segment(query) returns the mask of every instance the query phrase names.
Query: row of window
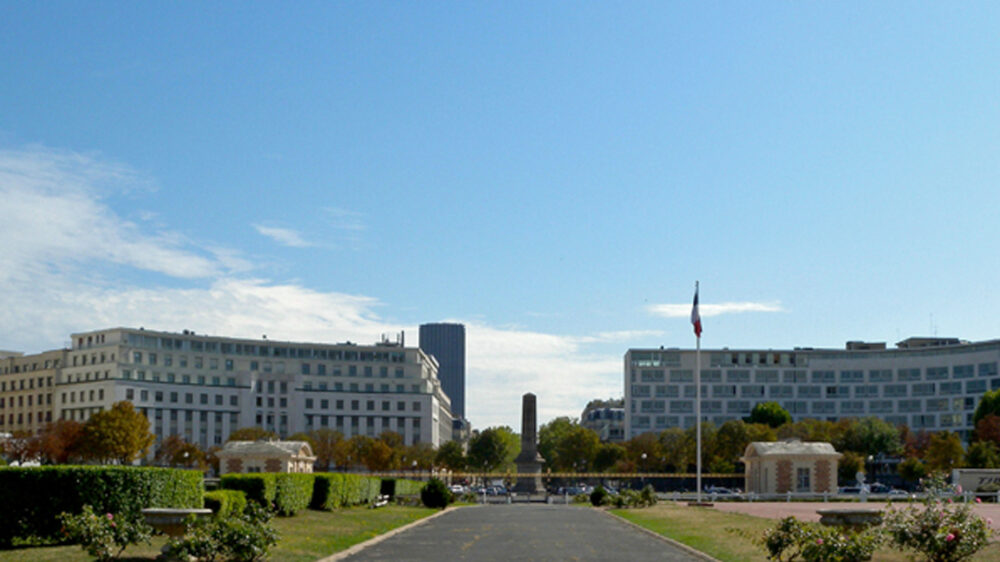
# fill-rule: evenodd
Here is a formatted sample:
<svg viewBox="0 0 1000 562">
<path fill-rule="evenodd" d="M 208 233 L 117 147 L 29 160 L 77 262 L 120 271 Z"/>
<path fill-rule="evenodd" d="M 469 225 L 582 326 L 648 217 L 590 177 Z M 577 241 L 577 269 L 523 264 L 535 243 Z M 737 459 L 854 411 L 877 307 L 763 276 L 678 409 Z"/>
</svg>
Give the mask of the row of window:
<svg viewBox="0 0 1000 562">
<path fill-rule="evenodd" d="M 0 367 L 0 375 L 16 374 L 23 373 L 32 372 L 45 369 L 59 368 L 61 362 L 58 358 L 51 360 L 46 360 L 42 362 L 33 362 L 29 364 L 16 364 L 9 366 Z"/>
<path fill-rule="evenodd" d="M 197 393 L 197 403 L 201 405 L 210 405 L 223 406 L 227 395 L 229 406 L 238 407 L 239 403 L 239 397 L 235 394 L 231 394 L 225 395 L 216 393 L 211 395 L 207 393 Z M 165 402 L 173 404 L 181 403 L 181 393 L 176 391 L 152 391 L 153 402 L 157 403 L 161 403 Z M 138 402 L 142 404 L 150 401 L 151 391 L 144 389 L 140 389 L 138 393 Z M 189 392 L 183 393 L 183 404 L 195 404 L 195 393 Z M 135 389 L 131 388 L 127 388 L 125 392 L 126 400 L 135 401 L 136 397 Z"/>
<path fill-rule="evenodd" d="M 706 369 L 701 371 L 700 380 L 706 383 L 721 382 L 736 383 L 806 383 L 833 383 L 894 382 L 894 372 L 890 369 L 876 369 L 867 371 L 867 382 L 864 370 L 843 370 L 839 372 L 839 382 L 835 370 L 818 370 L 808 371 L 801 369 L 784 370 L 770 369 L 729 369 L 724 372 L 719 369 Z M 895 380 L 901 382 L 945 380 L 949 378 L 956 379 L 966 379 L 978 376 L 984 378 L 996 376 L 998 372 L 997 361 L 975 365 L 971 364 L 949 367 L 903 368 L 895 370 Z M 655 383 L 661 382 L 682 383 L 693 382 L 693 371 L 689 369 L 633 369 L 630 382 Z"/>
<path fill-rule="evenodd" d="M 35 417 L 32 412 L 3 415 L 0 415 L 0 427 L 4 427 L 6 425 L 23 425 L 27 424 L 51 422 L 52 420 L 52 411 L 40 412 Z M 5 419 L 7 423 L 5 425 Z"/>
<path fill-rule="evenodd" d="M 894 425 L 906 425 L 914 429 L 947 428 L 960 428 L 972 425 L 972 413 L 956 413 L 934 414 L 925 413 L 910 415 L 887 415 L 882 418 L 887 422 Z M 676 427 L 689 428 L 695 425 L 695 416 L 673 416 L 669 415 L 655 416 L 634 416 L 631 427 L 633 436 L 649 431 L 658 431 Z M 719 426 L 736 418 L 730 416 L 712 416 L 703 414 L 703 418 Z M 841 418 L 831 416 L 824 419 L 830 421 L 836 421 Z"/>
<path fill-rule="evenodd" d="M 51 405 L 51 394 L 37 394 L 37 402 L 34 395 L 25 395 L 5 397 L 0 396 L 0 409 L 4 409 L 9 405 L 10 408 L 18 407 L 19 408 L 36 406 Z"/>
<path fill-rule="evenodd" d="M 27 378 L 14 381 L 0 381 L 0 392 L 14 391 L 23 390 L 32 390 L 36 388 L 52 387 L 53 377 L 47 377 Z"/>
<path fill-rule="evenodd" d="M 869 401 L 851 400 L 837 402 L 829 401 L 820 401 L 814 402 L 796 401 L 780 402 L 781 406 L 794 416 L 810 414 L 880 414 L 898 412 L 905 413 L 917 411 L 935 412 L 964 410 L 971 411 L 975 408 L 976 401 L 973 397 L 960 398 L 904 399 L 897 402 L 890 400 L 873 400 Z M 689 400 L 664 401 L 660 400 L 641 400 L 632 404 L 631 413 L 670 413 L 685 414 L 694 412 L 694 402 Z M 703 414 L 727 413 L 737 415 L 749 414 L 756 402 L 744 400 L 723 401 L 715 400 L 702 401 L 701 408 Z"/>
<path fill-rule="evenodd" d="M 240 355 L 247 356 L 345 361 L 380 362 L 400 363 L 405 362 L 405 351 L 335 349 L 308 347 L 290 347 L 261 344 L 176 339 L 172 338 L 144 336 L 132 334 L 125 336 L 125 343 L 145 348 L 178 351 L 217 353 L 225 355 Z M 146 354 L 155 356 L 157 352 L 145 351 Z M 144 352 L 134 351 L 140 354 Z"/>
<path fill-rule="evenodd" d="M 969 394 L 981 394 L 990 389 L 1000 388 L 1000 378 L 994 378 L 989 381 L 978 379 L 966 381 L 952 381 L 936 383 L 914 383 L 910 384 L 896 383 L 881 385 L 829 385 L 825 386 L 815 385 L 775 385 L 771 386 L 751 384 L 739 385 L 702 385 L 702 393 L 703 397 L 724 398 L 740 397 L 745 398 L 788 398 L 792 397 L 817 399 L 822 398 L 848 398 L 852 396 L 856 398 L 921 396 Z M 694 398 L 696 393 L 696 385 L 686 385 L 682 386 L 633 384 L 630 389 L 632 398 L 675 398 L 679 397 Z"/>
<path fill-rule="evenodd" d="M 203 375 L 198 375 L 194 376 L 187 374 L 183 374 L 178 376 L 174 373 L 161 374 L 160 372 L 156 372 L 148 373 L 143 370 L 138 370 L 133 373 L 131 369 L 122 369 L 122 378 L 126 380 L 132 380 L 158 382 L 162 382 L 180 384 L 195 384 L 201 386 L 209 385 L 214 386 L 223 386 L 223 379 L 219 376 L 213 376 L 207 377 Z M 232 387 L 236 386 L 238 380 L 234 377 L 225 377 L 225 386 Z"/>
<path fill-rule="evenodd" d="M 365 411 L 376 411 L 376 405 L 378 402 L 380 412 L 392 411 L 390 400 L 365 400 Z M 339 399 L 332 402 L 336 411 L 340 411 L 344 410 L 345 404 L 349 402 L 351 411 L 359 411 L 361 408 L 361 400 L 353 400 L 347 401 Z M 305 403 L 306 409 L 314 409 L 317 404 L 321 410 L 329 410 L 331 402 L 329 399 L 324 399 L 316 400 L 312 398 L 306 398 Z M 396 406 L 395 411 L 400 412 L 407 411 L 405 401 L 396 401 Z M 417 412 L 421 411 L 421 402 L 414 400 L 411 404 L 411 412 Z"/>
</svg>

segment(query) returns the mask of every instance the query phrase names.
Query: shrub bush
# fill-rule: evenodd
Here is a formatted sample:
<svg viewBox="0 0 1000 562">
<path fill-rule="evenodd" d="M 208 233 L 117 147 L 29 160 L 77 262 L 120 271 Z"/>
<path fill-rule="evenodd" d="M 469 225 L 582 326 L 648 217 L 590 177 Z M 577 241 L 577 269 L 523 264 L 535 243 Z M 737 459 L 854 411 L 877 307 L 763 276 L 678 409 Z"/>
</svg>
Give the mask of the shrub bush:
<svg viewBox="0 0 1000 562">
<path fill-rule="evenodd" d="M 425 483 L 417 481 L 402 479 L 382 479 L 381 484 L 380 494 L 389 496 L 394 499 L 397 496 L 414 496 L 419 495 Z"/>
<path fill-rule="evenodd" d="M 52 467 L 0 468 L 0 545 L 10 545 L 15 538 L 30 539 L 40 542 L 57 542 L 65 540 L 57 517 L 60 513 L 79 514 L 85 505 L 90 505 L 95 513 L 111 513 L 131 521 L 139 520 L 142 507 L 200 508 L 203 504 L 203 475 L 197 471 L 147 467 L 74 466 L 50 466 Z"/>
<path fill-rule="evenodd" d="M 371 502 L 378 496 L 381 490 L 381 479 L 376 477 L 370 477 L 353 474 L 331 473 L 318 473 L 313 475 L 315 480 L 310 505 L 311 509 L 327 510 L 364 504 Z"/>
<path fill-rule="evenodd" d="M 225 489 L 242 491 L 245 495 L 246 499 L 265 507 L 270 507 L 275 500 L 276 488 L 276 473 L 254 473 L 252 474 L 225 474 L 220 479 L 220 488 Z"/>
<path fill-rule="evenodd" d="M 768 560 L 789 561 L 801 559 L 807 562 L 846 561 L 866 561 L 871 559 L 875 551 L 884 540 L 878 527 L 872 527 L 857 532 L 843 529 L 804 524 L 794 517 L 787 517 L 779 521 L 776 527 L 767 530 L 764 535 L 758 542 L 768 553 Z"/>
<path fill-rule="evenodd" d="M 436 478 L 431 478 L 421 491 L 421 500 L 426 507 L 433 508 L 443 508 L 453 501 L 453 495 L 443 481 Z"/>
<path fill-rule="evenodd" d="M 212 510 L 215 517 L 224 517 L 237 516 L 243 513 L 247 504 L 246 496 L 242 491 L 236 490 L 216 490 L 214 491 L 206 492 L 204 498 L 204 506 Z"/>
<path fill-rule="evenodd" d="M 210 561 L 219 559 L 226 560 L 252 561 L 265 560 L 271 547 L 277 544 L 279 535 L 270 523 L 271 512 L 255 502 L 250 502 L 245 513 L 235 516 L 200 519 L 193 523 L 184 537 L 171 539 L 167 544 L 165 553 L 169 559 L 185 560 L 192 558 L 197 560 Z"/>
<path fill-rule="evenodd" d="M 591 492 L 590 497 L 590 501 L 593 506 L 602 506 L 607 502 L 609 494 L 603 487 L 599 485 Z"/>
<path fill-rule="evenodd" d="M 314 474 L 288 473 L 280 473 L 275 475 L 275 497 L 274 502 L 276 511 L 282 516 L 290 516 L 307 507 L 311 501 L 314 489 Z"/>
<path fill-rule="evenodd" d="M 71 541 L 80 543 L 82 548 L 90 555 L 102 561 L 117 558 L 129 545 L 141 542 L 148 543 L 153 530 L 142 520 L 121 516 L 115 517 L 113 513 L 95 514 L 90 505 L 84 505 L 80 514 L 61 513 L 59 517 L 67 536 Z"/>
</svg>

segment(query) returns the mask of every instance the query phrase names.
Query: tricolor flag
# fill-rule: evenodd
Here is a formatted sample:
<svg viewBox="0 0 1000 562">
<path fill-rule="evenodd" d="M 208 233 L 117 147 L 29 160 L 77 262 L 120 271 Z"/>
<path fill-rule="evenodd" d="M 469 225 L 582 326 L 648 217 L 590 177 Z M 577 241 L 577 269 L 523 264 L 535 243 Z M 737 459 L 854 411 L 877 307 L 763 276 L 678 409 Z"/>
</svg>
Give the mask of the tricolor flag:
<svg viewBox="0 0 1000 562">
<path fill-rule="evenodd" d="M 696 337 L 700 338 L 702 331 L 702 325 L 699 311 L 698 294 L 698 287 L 696 283 L 696 288 L 691 315 L 691 322 L 693 326 Z"/>
</svg>

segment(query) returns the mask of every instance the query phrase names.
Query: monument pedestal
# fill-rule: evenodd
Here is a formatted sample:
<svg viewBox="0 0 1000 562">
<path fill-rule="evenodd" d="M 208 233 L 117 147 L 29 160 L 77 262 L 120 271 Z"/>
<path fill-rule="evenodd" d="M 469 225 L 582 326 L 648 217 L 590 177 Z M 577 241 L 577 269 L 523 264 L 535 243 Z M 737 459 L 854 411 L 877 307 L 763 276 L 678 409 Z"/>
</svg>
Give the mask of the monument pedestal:
<svg viewBox="0 0 1000 562">
<path fill-rule="evenodd" d="M 518 472 L 517 482 L 513 489 L 514 493 L 527 495 L 544 493 L 545 489 L 542 480 L 542 466 L 544 460 L 537 451 L 537 437 L 536 397 L 532 393 L 523 394 L 522 407 L 522 419 L 521 452 L 515 460 Z"/>
</svg>

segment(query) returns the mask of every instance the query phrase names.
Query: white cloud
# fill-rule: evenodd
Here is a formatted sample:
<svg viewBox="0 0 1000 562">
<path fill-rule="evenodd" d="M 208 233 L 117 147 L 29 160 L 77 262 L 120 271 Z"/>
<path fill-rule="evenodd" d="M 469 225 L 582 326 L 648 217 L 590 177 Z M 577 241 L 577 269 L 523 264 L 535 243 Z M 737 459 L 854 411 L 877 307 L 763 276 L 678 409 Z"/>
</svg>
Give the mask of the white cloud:
<svg viewBox="0 0 1000 562">
<path fill-rule="evenodd" d="M 329 207 L 324 210 L 329 217 L 329 224 L 337 229 L 352 231 L 361 231 L 367 229 L 364 219 L 364 215 L 358 212 L 340 208 Z"/>
<path fill-rule="evenodd" d="M 237 250 L 196 244 L 167 229 L 151 234 L 115 213 L 103 200 L 109 194 L 147 186 L 148 182 L 126 167 L 107 163 L 94 156 L 35 148 L 26 150 L 0 150 L 0 197 L 5 213 L 0 225 L 0 252 L 5 262 L 0 274 L 0 310 L 4 311 L 0 332 L 0 348 L 35 352 L 67 345 L 70 333 L 116 326 L 125 326 L 172 331 L 191 329 L 199 333 L 276 340 L 334 342 L 349 340 L 364 343 L 375 342 L 380 334 L 405 330 L 414 335 L 409 344 L 416 344 L 416 327 L 388 321 L 379 314 L 380 300 L 368 296 L 318 291 L 293 283 L 240 277 L 255 268 Z M 554 335 L 517 328 L 494 327 L 483 321 L 467 321 L 467 414 L 476 427 L 505 424 L 519 431 L 521 396 L 528 391 L 537 394 L 540 423 L 559 415 L 578 416 L 587 400 L 622 395 L 622 354 L 595 353 L 591 348 L 659 332 L 610 332 L 579 336 Z M 125 276 L 111 274 L 125 268 L 171 276 L 171 283 L 122 281 Z M 365 229 L 360 214 L 334 209 L 339 227 L 352 232 Z M 267 227 L 254 226 L 265 236 Z"/>
<path fill-rule="evenodd" d="M 283 245 L 291 247 L 307 247 L 313 245 L 303 239 L 299 233 L 293 230 L 289 229 L 274 227 L 269 227 L 256 224 L 252 225 L 257 232 Z"/>
<path fill-rule="evenodd" d="M 727 314 L 753 312 L 783 312 L 784 309 L 779 302 L 727 302 L 714 304 L 699 303 L 699 312 L 702 317 L 709 317 Z M 651 314 L 669 318 L 683 318 L 690 317 L 692 306 L 691 302 L 682 304 L 658 304 L 650 305 L 646 308 Z"/>
<path fill-rule="evenodd" d="M 0 222 L 0 244 L 5 262 L 0 279 L 21 267 L 43 264 L 64 267 L 97 260 L 128 266 L 181 278 L 197 278 L 211 276 L 220 273 L 220 265 L 184 244 L 181 237 L 171 233 L 148 234 L 117 215 L 101 200 L 112 189 L 118 192 L 148 185 L 139 175 L 124 166 L 106 163 L 91 156 L 35 147 L 23 150 L 0 150 L 0 199 L 3 203 L 4 220 Z"/>
</svg>

